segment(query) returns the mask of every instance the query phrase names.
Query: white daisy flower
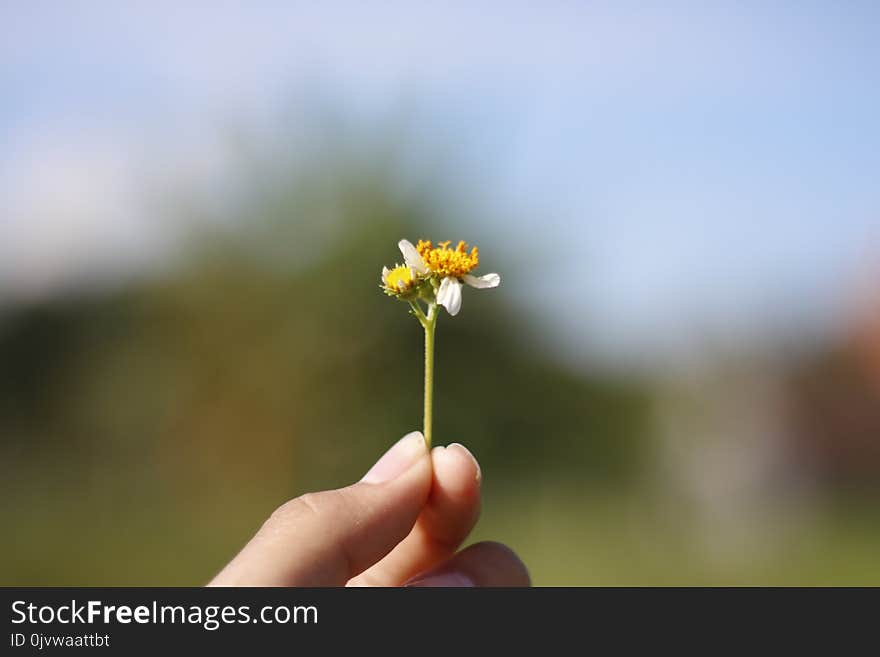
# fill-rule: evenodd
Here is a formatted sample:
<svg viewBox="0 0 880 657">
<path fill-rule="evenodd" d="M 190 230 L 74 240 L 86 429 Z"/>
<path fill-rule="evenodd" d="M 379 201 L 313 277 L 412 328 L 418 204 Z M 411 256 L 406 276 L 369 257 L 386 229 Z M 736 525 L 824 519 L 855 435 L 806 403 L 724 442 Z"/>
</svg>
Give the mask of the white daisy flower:
<svg viewBox="0 0 880 657">
<path fill-rule="evenodd" d="M 416 246 L 406 240 L 400 240 L 399 247 L 407 266 L 422 276 L 435 276 L 440 281 L 436 296 L 437 303 L 445 308 L 450 315 L 455 315 L 460 311 L 462 283 L 476 289 L 485 289 L 497 287 L 501 282 L 500 274 L 494 273 L 476 276 L 469 273 L 479 265 L 479 254 L 476 246 L 468 251 L 468 245 L 461 240 L 453 250 L 449 241 L 439 243 L 437 247 L 432 246 L 432 242 L 420 240 Z"/>
</svg>

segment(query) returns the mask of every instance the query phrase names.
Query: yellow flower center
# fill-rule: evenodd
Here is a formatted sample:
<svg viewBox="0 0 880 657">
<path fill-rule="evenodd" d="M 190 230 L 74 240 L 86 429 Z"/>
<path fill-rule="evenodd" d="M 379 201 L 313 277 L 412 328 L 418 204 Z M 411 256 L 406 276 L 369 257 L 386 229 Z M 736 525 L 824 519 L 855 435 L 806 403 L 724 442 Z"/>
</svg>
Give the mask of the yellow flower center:
<svg viewBox="0 0 880 657">
<path fill-rule="evenodd" d="M 385 282 L 387 287 L 397 292 L 404 291 L 410 288 L 415 282 L 411 269 L 405 265 L 398 265 L 389 271 Z"/>
<path fill-rule="evenodd" d="M 479 263 L 478 247 L 474 246 L 469 252 L 468 245 L 463 241 L 459 241 L 455 249 L 450 248 L 451 241 L 440 242 L 437 247 L 433 247 L 431 241 L 420 240 L 416 246 L 416 248 L 430 270 L 442 277 L 450 276 L 458 278 L 468 273 L 477 267 Z"/>
</svg>

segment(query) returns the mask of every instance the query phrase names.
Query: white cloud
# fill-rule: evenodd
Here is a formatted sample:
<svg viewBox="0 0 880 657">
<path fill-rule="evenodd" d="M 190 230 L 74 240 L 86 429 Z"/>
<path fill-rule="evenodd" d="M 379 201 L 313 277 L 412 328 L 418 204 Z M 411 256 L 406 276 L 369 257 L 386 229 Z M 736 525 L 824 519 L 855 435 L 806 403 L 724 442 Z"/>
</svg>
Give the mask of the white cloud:
<svg viewBox="0 0 880 657">
<path fill-rule="evenodd" d="M 39 296 L 103 276 L 127 276 L 166 257 L 183 227 L 175 222 L 177 213 L 166 214 L 173 206 L 174 194 L 185 193 L 195 196 L 219 191 L 227 165 L 219 139 L 188 135 L 169 142 L 167 133 L 151 140 L 156 127 L 140 126 L 140 130 L 123 123 L 111 126 L 59 121 L 57 125 L 19 134 L 6 153 L 5 169 L 0 169 L 0 201 L 5 209 L 0 226 L 0 294 L 16 296 Z"/>
</svg>

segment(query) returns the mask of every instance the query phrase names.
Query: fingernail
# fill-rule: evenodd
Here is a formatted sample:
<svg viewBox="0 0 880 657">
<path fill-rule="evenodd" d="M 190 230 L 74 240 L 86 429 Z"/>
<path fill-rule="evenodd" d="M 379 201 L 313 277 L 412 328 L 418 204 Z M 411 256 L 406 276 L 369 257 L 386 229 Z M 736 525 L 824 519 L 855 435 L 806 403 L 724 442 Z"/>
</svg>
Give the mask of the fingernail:
<svg viewBox="0 0 880 657">
<path fill-rule="evenodd" d="M 425 440 L 421 432 L 415 431 L 404 436 L 387 451 L 362 478 L 361 482 L 373 484 L 381 483 L 392 480 L 404 472 L 424 454 L 426 450 Z"/>
<path fill-rule="evenodd" d="M 468 587 L 466 588 L 475 587 L 475 583 L 468 577 L 462 573 L 458 572 L 450 572 L 426 576 L 427 577 L 410 582 L 407 586 L 412 587 L 455 587 L 459 588 Z"/>
<path fill-rule="evenodd" d="M 477 482 L 481 482 L 481 469 L 479 464 L 477 460 L 471 452 L 463 445 L 459 443 L 450 443 L 447 448 L 457 448 L 462 451 L 473 461 L 476 471 L 476 478 Z"/>
</svg>

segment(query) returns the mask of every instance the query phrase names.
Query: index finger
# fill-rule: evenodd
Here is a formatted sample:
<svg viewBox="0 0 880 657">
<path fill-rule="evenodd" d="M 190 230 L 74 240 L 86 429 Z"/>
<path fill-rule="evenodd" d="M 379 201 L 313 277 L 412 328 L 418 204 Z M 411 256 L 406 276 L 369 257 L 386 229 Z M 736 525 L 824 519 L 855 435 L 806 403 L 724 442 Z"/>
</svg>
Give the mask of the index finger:
<svg viewBox="0 0 880 657">
<path fill-rule="evenodd" d="M 362 481 L 342 489 L 306 494 L 282 505 L 266 522 L 253 538 L 209 585 L 217 586 L 340 586 L 384 556 L 410 532 L 430 491 L 432 478 L 431 464 L 422 433 L 414 432 L 401 439 L 381 458 Z"/>
</svg>

